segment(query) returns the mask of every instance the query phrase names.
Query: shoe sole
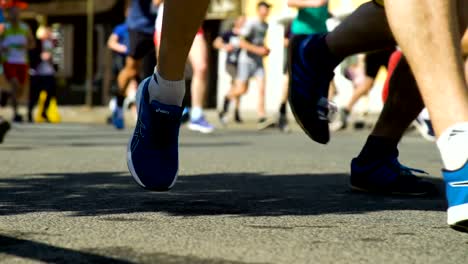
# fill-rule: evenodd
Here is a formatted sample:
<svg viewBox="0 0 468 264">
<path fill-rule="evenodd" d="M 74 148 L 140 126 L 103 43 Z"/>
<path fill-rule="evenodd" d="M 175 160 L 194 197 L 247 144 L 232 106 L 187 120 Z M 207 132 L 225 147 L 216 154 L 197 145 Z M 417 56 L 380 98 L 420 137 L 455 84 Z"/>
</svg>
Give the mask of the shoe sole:
<svg viewBox="0 0 468 264">
<path fill-rule="evenodd" d="M 462 205 L 450 207 L 447 212 L 447 222 L 450 227 L 455 230 L 462 232 L 468 232 L 468 204 L 462 204 Z"/>
<path fill-rule="evenodd" d="M 146 190 L 157 191 L 161 192 L 166 191 L 168 191 L 173 188 L 173 187 L 177 181 L 178 177 L 178 171 L 177 169 L 176 174 L 173 181 L 169 187 L 165 190 L 153 190 L 148 188 L 143 184 L 135 170 L 132 159 L 131 146 L 132 140 L 134 136 L 135 132 L 135 128 L 128 142 L 127 147 L 127 166 L 130 173 L 133 178 L 138 185 Z M 143 88 L 139 86 L 138 89 L 136 96 L 136 100 L 137 112 L 138 114 L 140 110 L 140 105 L 142 94 Z M 144 85 L 143 81 L 140 85 Z"/>
<path fill-rule="evenodd" d="M 228 118 L 222 114 L 219 113 L 218 115 L 218 119 L 220 123 L 223 127 L 227 127 L 227 126 L 229 122 Z"/>
<path fill-rule="evenodd" d="M 205 134 L 209 134 L 214 132 L 214 129 L 210 128 L 206 128 L 198 125 L 192 124 L 188 124 L 188 129 L 194 131 L 199 132 Z"/>
<path fill-rule="evenodd" d="M 330 139 L 330 135 L 326 137 L 314 135 L 308 132 L 298 115 L 294 104 L 292 98 L 293 90 L 292 86 L 292 82 L 293 78 L 292 79 L 293 66 L 292 59 L 294 51 L 301 42 L 303 40 L 306 38 L 303 34 L 292 38 L 288 54 L 289 66 L 288 65 L 289 71 L 289 83 L 288 85 L 289 95 L 288 99 L 291 110 L 296 121 L 301 128 L 306 134 L 310 138 L 316 142 L 322 144 L 327 144 Z M 313 102 L 314 104 L 318 104 L 318 100 L 317 102 Z"/>
<path fill-rule="evenodd" d="M 350 184 L 350 189 L 355 192 L 370 194 L 383 195 L 405 196 L 410 197 L 418 197 L 429 196 L 432 194 L 427 192 L 419 193 L 410 193 L 392 192 L 388 192 L 371 190 L 358 187 L 351 185 Z"/>
<path fill-rule="evenodd" d="M 268 121 L 268 120 L 261 124 L 260 125 L 259 123 L 257 127 L 258 131 L 262 131 L 268 129 L 277 127 L 276 126 L 276 122 L 272 121 Z"/>
</svg>

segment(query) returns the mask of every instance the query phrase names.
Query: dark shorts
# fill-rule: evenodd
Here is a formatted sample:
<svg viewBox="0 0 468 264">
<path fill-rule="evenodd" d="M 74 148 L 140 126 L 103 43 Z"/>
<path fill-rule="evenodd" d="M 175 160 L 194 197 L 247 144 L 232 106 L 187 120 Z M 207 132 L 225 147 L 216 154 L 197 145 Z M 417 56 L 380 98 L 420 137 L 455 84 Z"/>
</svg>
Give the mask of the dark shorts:
<svg viewBox="0 0 468 264">
<path fill-rule="evenodd" d="M 226 65 L 226 71 L 233 80 L 237 77 L 237 65 L 232 64 L 228 63 Z"/>
<path fill-rule="evenodd" d="M 375 4 L 376 3 L 378 5 L 383 7 L 384 5 L 384 0 L 373 0 Z"/>
<path fill-rule="evenodd" d="M 6 78 L 8 81 L 17 80 L 19 84 L 23 85 L 27 82 L 29 74 L 28 75 L 29 67 L 27 64 L 18 64 L 4 63 L 3 66 L 4 70 L 4 74 Z"/>
<path fill-rule="evenodd" d="M 140 32 L 133 30 L 129 29 L 130 42 L 128 56 L 129 56 L 136 60 L 140 60 L 144 58 L 147 54 L 154 52 L 155 48 L 154 42 L 153 39 L 153 34 L 149 34 Z"/>
<path fill-rule="evenodd" d="M 39 96 L 40 91 L 44 91 L 43 90 L 47 92 L 49 96 L 54 97 L 56 96 L 56 78 L 52 75 L 43 75 L 45 76 L 37 75 L 32 75 L 31 78 L 30 86 L 32 91 L 37 91 Z"/>
<path fill-rule="evenodd" d="M 379 70 L 382 66 L 387 67 L 390 57 L 395 50 L 394 47 L 393 49 L 389 49 L 373 52 L 366 54 L 365 60 L 366 70 L 366 76 L 373 78 L 374 78 L 378 75 Z"/>
<path fill-rule="evenodd" d="M 115 76 L 117 76 L 123 68 L 124 68 L 125 64 L 126 57 L 123 56 L 116 53 L 113 54 L 112 63 L 112 71 Z"/>
</svg>

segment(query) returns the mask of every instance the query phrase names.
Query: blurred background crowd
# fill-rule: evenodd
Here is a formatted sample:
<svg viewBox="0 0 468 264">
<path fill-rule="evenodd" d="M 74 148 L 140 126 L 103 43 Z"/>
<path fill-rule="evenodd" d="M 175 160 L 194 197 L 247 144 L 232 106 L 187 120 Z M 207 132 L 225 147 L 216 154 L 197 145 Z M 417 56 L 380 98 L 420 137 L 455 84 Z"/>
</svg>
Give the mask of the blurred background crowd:
<svg viewBox="0 0 468 264">
<path fill-rule="evenodd" d="M 320 0 L 314 1 L 292 0 L 212 0 L 206 19 L 196 38 L 187 63 L 186 78 L 191 91 L 187 93 L 185 119 L 191 129 L 210 134 L 217 127 L 224 127 L 234 123 L 255 122 L 259 129 L 274 127 L 287 132 L 289 127 L 287 100 L 287 50 L 289 38 L 297 34 L 324 33 L 336 27 L 340 21 L 366 0 Z M 131 0 L 1 0 L 1 42 L 2 68 L 0 72 L 0 102 L 4 112 L 6 107 L 12 106 L 11 120 L 15 122 L 60 122 L 60 106 L 81 105 L 100 107 L 109 105 L 110 110 L 108 123 L 112 123 L 112 112 L 116 109 L 114 94 L 117 89 L 117 77 L 124 67 L 129 43 L 129 26 L 126 18 L 131 8 Z M 361 128 L 367 126 L 367 117 L 381 110 L 386 94 L 385 82 L 388 64 L 392 56 L 399 56 L 397 48 L 374 53 L 362 54 L 348 59 L 337 68 L 330 95 L 331 100 L 336 104 L 337 113 L 331 127 L 334 132 L 350 127 Z M 133 104 L 138 80 L 152 74 L 156 63 L 157 49 L 144 57 L 140 76 L 127 84 L 125 107 L 131 113 L 135 109 Z M 203 109 L 211 109 L 217 112 L 216 118 L 211 117 L 199 127 L 194 116 L 203 116 Z M 161 20 L 163 11 L 163 0 L 154 0 L 154 7 L 151 11 Z M 155 21 L 154 43 L 157 47 L 160 27 Z M 423 113 L 422 119 L 430 118 Z M 10 118 L 3 112 L 4 119 Z"/>
</svg>

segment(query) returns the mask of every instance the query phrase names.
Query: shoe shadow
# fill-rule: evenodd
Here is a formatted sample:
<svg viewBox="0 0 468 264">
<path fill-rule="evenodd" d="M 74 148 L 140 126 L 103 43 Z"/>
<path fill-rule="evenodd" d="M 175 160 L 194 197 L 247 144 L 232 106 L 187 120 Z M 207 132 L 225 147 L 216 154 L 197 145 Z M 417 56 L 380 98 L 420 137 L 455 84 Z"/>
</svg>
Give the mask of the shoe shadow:
<svg viewBox="0 0 468 264">
<path fill-rule="evenodd" d="M 184 216 L 218 215 L 229 214 L 241 216 L 311 215 L 330 214 L 354 214 L 390 210 L 406 210 L 445 211 L 446 203 L 442 195 L 431 198 L 412 198 L 376 196 L 354 193 L 349 190 L 348 184 L 349 176 L 345 174 L 319 174 L 273 175 L 258 173 L 234 173 L 181 176 L 172 192 L 162 193 L 148 192 L 138 187 L 127 173 L 94 172 L 90 173 L 43 174 L 25 175 L 18 178 L 0 180 L 0 215 L 14 215 L 38 212 L 70 212 L 72 216 L 98 216 L 147 212 L 163 212 L 171 215 Z M 429 179 L 439 187 L 443 186 L 442 180 Z"/>
</svg>

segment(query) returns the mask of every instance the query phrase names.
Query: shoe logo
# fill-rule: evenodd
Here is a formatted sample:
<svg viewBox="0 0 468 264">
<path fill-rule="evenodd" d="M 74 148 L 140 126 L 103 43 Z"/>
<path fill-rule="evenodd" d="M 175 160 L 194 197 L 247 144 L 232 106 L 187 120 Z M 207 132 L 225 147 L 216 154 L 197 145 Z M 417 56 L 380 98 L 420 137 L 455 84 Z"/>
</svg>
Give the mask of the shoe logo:
<svg viewBox="0 0 468 264">
<path fill-rule="evenodd" d="M 156 113 L 160 113 L 168 115 L 170 114 L 170 112 L 166 110 L 163 110 L 159 108 L 155 110 Z"/>
<path fill-rule="evenodd" d="M 462 130 L 452 130 L 449 136 L 449 140 L 454 136 L 461 134 L 467 133 L 468 131 Z"/>
<path fill-rule="evenodd" d="M 468 181 L 461 181 L 459 182 L 453 182 L 449 183 L 450 186 L 455 187 L 468 187 Z"/>
<path fill-rule="evenodd" d="M 146 130 L 146 127 L 140 119 L 138 119 L 137 124 L 135 128 L 134 135 L 133 134 L 134 140 L 132 140 L 132 143 L 131 148 L 133 152 L 134 150 L 139 143 L 139 142 L 143 137 L 144 139 L 144 130 Z"/>
</svg>

